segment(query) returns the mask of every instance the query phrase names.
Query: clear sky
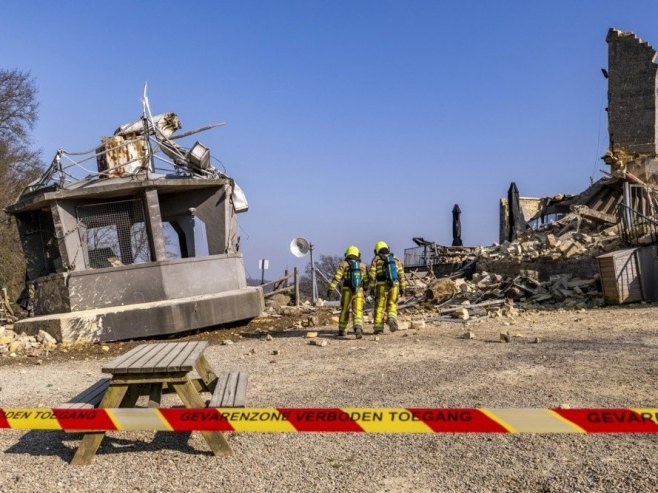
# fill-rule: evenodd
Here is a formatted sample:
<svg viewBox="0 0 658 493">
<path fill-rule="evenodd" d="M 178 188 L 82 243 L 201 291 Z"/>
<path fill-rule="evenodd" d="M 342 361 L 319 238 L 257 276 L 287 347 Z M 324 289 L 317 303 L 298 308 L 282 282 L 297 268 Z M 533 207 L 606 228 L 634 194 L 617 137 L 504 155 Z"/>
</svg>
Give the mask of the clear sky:
<svg viewBox="0 0 658 493">
<path fill-rule="evenodd" d="M 351 242 L 359 246 L 369 261 L 375 241 L 386 240 L 400 255 L 416 235 L 446 244 L 451 242 L 451 208 L 458 202 L 462 211 L 463 239 L 466 245 L 489 244 L 498 240 L 498 200 L 514 180 L 523 196 L 542 196 L 583 191 L 604 165 L 599 158 L 607 147 L 606 82 L 599 69 L 607 66 L 606 32 L 610 26 L 633 32 L 658 47 L 658 4 L 657 0 L 369 1 L 115 1 L 111 2 L 3 0 L 0 24 L 0 67 L 30 70 L 39 87 L 40 119 L 33 138 L 48 162 L 59 146 L 69 150 L 88 150 L 121 124 L 140 117 L 143 82 L 147 80 L 153 113 L 175 111 L 188 129 L 223 120 L 228 125 L 202 135 L 201 140 L 210 147 L 247 194 L 251 210 L 240 216 L 246 269 L 252 277 L 259 277 L 258 258 L 270 259 L 269 279 L 302 264 L 287 251 L 292 237 L 305 236 L 315 244 L 317 254 L 341 254 Z"/>
</svg>

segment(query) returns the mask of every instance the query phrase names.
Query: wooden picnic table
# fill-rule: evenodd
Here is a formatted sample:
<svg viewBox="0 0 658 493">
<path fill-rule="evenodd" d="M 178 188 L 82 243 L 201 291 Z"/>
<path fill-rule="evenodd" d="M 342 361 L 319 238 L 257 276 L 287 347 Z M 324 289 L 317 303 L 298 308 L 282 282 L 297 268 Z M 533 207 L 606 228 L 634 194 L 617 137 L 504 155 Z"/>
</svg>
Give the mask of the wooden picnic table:
<svg viewBox="0 0 658 493">
<path fill-rule="evenodd" d="M 203 354 L 208 344 L 205 340 L 196 342 L 141 344 L 103 367 L 101 371 L 112 375 L 98 407 L 105 408 L 134 408 L 139 396 L 149 396 L 148 407 L 160 407 L 162 393 L 176 393 L 186 408 L 202 408 L 206 406 L 205 400 L 200 394 L 204 392 L 214 392 L 218 384 L 218 378 L 211 368 Z M 86 432 L 70 464 L 82 465 L 91 463 L 106 432 Z M 215 456 L 231 455 L 231 448 L 221 432 L 201 431 L 202 434 Z M 189 373 L 195 369 L 200 378 L 190 378 Z M 82 405 L 79 401 L 74 400 L 71 406 Z"/>
</svg>

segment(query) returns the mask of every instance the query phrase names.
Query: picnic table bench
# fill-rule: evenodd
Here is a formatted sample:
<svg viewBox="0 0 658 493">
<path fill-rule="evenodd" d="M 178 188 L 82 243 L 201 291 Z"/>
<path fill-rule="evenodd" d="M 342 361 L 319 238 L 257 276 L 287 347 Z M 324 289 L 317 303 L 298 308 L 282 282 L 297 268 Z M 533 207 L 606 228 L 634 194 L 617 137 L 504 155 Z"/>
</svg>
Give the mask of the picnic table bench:
<svg viewBox="0 0 658 493">
<path fill-rule="evenodd" d="M 59 408 L 66 409 L 75 409 L 96 408 L 100 403 L 111 382 L 111 378 L 103 378 L 95 383 L 91 386 L 65 403 L 58 406 Z"/>
<path fill-rule="evenodd" d="M 208 405 L 211 408 L 245 407 L 246 401 L 246 391 L 248 376 L 247 372 L 232 372 L 230 373 L 222 373 L 219 377 L 211 398 Z"/>
<path fill-rule="evenodd" d="M 103 367 L 102 372 L 112 374 L 111 378 L 103 378 L 60 407 L 65 408 L 100 408 L 134 407 L 140 396 L 149 396 L 148 407 L 160 407 L 161 395 L 176 393 L 186 408 L 215 407 L 244 407 L 246 402 L 247 372 L 224 372 L 218 377 L 211 368 L 203 354 L 208 344 L 205 340 L 194 342 L 141 344 Z M 71 462 L 80 465 L 91 463 L 106 432 L 86 432 Z M 201 433 L 215 456 L 231 455 L 231 448 L 221 432 L 202 431 Z M 200 378 L 190 378 L 189 373 L 195 369 Z M 211 393 L 209 401 L 201 397 L 201 393 Z"/>
</svg>

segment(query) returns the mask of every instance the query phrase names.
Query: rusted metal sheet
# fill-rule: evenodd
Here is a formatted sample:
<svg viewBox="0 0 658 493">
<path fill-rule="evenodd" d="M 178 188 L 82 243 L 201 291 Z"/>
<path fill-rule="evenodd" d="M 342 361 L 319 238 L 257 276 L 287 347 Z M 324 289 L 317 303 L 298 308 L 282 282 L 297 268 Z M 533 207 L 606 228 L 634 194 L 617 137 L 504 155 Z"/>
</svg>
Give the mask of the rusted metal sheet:
<svg viewBox="0 0 658 493">
<path fill-rule="evenodd" d="M 147 156 L 145 141 L 142 139 L 127 139 L 120 135 L 116 135 L 102 139 L 102 144 L 98 151 L 99 155 L 97 161 L 99 171 L 109 177 L 119 177 L 132 175 L 142 170 L 149 169 L 149 160 Z"/>
</svg>

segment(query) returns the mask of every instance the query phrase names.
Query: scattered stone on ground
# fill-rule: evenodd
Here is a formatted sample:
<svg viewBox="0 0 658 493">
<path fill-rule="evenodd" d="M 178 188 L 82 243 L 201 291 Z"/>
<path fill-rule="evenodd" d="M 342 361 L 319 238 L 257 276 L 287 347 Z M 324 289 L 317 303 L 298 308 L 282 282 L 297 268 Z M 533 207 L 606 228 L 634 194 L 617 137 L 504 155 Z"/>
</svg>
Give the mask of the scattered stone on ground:
<svg viewBox="0 0 658 493">
<path fill-rule="evenodd" d="M 80 468 L 68 464 L 81 435 L 50 431 L 5 430 L 0 435 L 0 482 L 2 491 L 172 491 L 193 490 L 208 491 L 421 492 L 503 491 L 560 492 L 654 491 L 658 472 L 658 442 L 649 435 L 426 434 L 342 433 L 227 433 L 234 455 L 214 459 L 200 433 L 110 432 L 92 465 Z M 513 318 L 486 317 L 477 323 L 477 338 L 469 341 L 459 338 L 465 331 L 461 323 L 427 320 L 427 330 L 383 334 L 377 343 L 371 343 L 373 326 L 366 325 L 363 343 L 350 338 L 321 348 L 309 348 L 298 331 L 289 332 L 291 319 L 258 318 L 243 327 L 201 332 L 174 339 L 211 341 L 205 355 L 214 371 L 240 369 L 250 373 L 246 405 L 259 408 L 352 407 L 433 408 L 437 407 L 498 408 L 530 407 L 539 408 L 573 407 L 640 408 L 655 402 L 658 340 L 655 304 L 576 311 L 568 310 L 522 310 Z M 39 366 L 35 357 L 0 358 L 0 407 L 48 407 L 64 402 L 104 376 L 100 368 L 141 341 L 108 344 L 111 352 L 101 353 L 100 345 L 68 346 L 66 354 L 58 349 Z M 509 332 L 541 339 L 541 344 L 493 344 L 507 319 L 523 323 Z M 318 311 L 321 335 L 335 333 L 336 327 L 329 323 L 330 306 Z M 278 336 L 265 347 L 254 329 L 265 326 Z M 180 406 L 175 394 L 163 395 L 163 406 Z M 220 340 L 235 339 L 239 330 L 244 337 L 232 345 L 220 345 Z M 398 317 L 419 318 L 402 310 Z M 615 369 L 600 378 L 605 367 Z M 251 348 L 258 352 L 245 357 Z"/>
</svg>

